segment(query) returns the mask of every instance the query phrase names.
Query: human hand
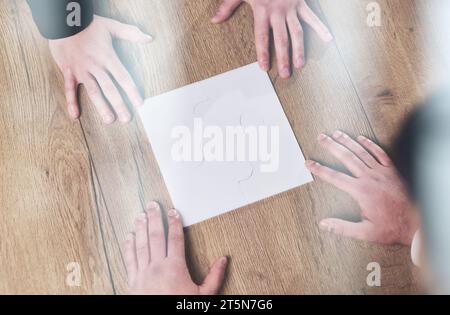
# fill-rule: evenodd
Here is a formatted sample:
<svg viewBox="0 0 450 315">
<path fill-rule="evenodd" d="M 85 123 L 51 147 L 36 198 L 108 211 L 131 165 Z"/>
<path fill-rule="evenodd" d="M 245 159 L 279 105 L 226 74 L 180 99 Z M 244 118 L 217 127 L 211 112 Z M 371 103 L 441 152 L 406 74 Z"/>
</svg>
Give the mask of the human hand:
<svg viewBox="0 0 450 315">
<path fill-rule="evenodd" d="M 90 26 L 78 34 L 67 38 L 49 41 L 50 50 L 55 61 L 63 73 L 65 82 L 65 91 L 68 111 L 71 118 L 78 119 L 80 115 L 80 110 L 77 95 L 78 84 L 83 84 L 91 100 L 105 123 L 110 124 L 114 122 L 116 117 L 103 96 L 108 100 L 121 123 L 128 123 L 131 119 L 131 115 L 119 91 L 113 82 L 112 77 L 125 92 L 133 106 L 141 106 L 143 100 L 130 74 L 121 62 L 114 49 L 112 41 L 114 37 L 137 43 L 146 44 L 152 41 L 152 37 L 141 32 L 137 27 L 120 23 L 114 20 L 94 15 L 94 19 Z"/>
<path fill-rule="evenodd" d="M 185 258 L 184 233 L 181 218 L 176 210 L 169 210 L 168 215 L 168 240 L 166 241 L 160 206 L 153 201 L 147 208 L 146 212 L 139 215 L 135 223 L 135 234 L 130 234 L 125 244 L 124 254 L 128 275 L 129 290 L 130 294 L 143 295 L 211 295 L 218 294 L 223 282 L 228 259 L 224 257 L 217 260 L 213 265 L 202 285 L 198 286 L 191 279 Z"/>
<path fill-rule="evenodd" d="M 254 15 L 255 38 L 257 57 L 260 66 L 264 71 L 268 71 L 270 67 L 269 40 L 270 28 L 272 28 L 277 59 L 278 71 L 281 78 L 289 78 L 291 74 L 289 46 L 292 45 L 292 60 L 295 68 L 300 69 L 305 65 L 305 59 L 303 30 L 300 20 L 302 20 L 312 27 L 323 41 L 330 42 L 333 38 L 330 32 L 308 5 L 305 0 L 224 0 L 217 13 L 211 20 L 214 23 L 221 23 L 228 19 L 242 2 L 247 2 L 252 7 Z"/>
<path fill-rule="evenodd" d="M 380 147 L 370 140 L 361 136 L 356 141 L 340 131 L 336 131 L 331 138 L 323 134 L 319 136 L 319 143 L 335 157 L 346 166 L 353 176 L 348 175 L 331 169 L 313 161 L 307 161 L 306 165 L 313 174 L 336 187 L 350 194 L 358 203 L 361 208 L 361 215 L 362 221 L 357 223 L 331 218 L 320 221 L 320 228 L 343 236 L 361 240 L 386 244 L 396 244 L 411 245 L 414 235 L 418 228 L 418 220 L 414 205 L 409 196 L 403 182 L 388 155 Z"/>
</svg>

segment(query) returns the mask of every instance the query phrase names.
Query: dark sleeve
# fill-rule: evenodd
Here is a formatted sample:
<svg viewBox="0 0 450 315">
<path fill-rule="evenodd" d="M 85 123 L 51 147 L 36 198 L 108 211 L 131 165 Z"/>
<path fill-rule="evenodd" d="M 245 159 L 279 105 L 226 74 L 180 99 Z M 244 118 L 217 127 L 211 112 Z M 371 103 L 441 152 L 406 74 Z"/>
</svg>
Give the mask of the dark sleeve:
<svg viewBox="0 0 450 315">
<path fill-rule="evenodd" d="M 48 39 L 58 39 L 72 36 L 82 31 L 89 26 L 93 19 L 94 13 L 93 0 L 88 0 L 27 0 L 33 14 L 33 17 L 42 35 Z"/>
</svg>

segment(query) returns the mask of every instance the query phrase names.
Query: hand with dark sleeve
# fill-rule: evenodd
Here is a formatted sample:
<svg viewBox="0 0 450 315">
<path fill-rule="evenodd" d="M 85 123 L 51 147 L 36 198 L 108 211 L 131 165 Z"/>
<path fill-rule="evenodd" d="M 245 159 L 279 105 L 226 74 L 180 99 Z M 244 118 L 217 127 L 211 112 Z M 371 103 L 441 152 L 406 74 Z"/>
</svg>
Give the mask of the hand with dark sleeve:
<svg viewBox="0 0 450 315">
<path fill-rule="evenodd" d="M 77 94 L 78 86 L 83 83 L 90 98 L 104 122 L 111 125 L 118 117 L 119 122 L 126 123 L 131 120 L 131 114 L 114 81 L 124 90 L 130 102 L 136 107 L 143 103 L 142 97 L 131 76 L 116 54 L 113 45 L 113 39 L 117 38 L 141 44 L 146 44 L 152 41 L 152 37 L 142 32 L 139 28 L 95 15 L 94 8 L 92 0 L 80 0 L 76 1 L 64 0 L 27 0 L 33 13 L 33 17 L 42 35 L 48 39 L 51 52 L 55 61 L 63 73 L 65 82 L 65 90 L 68 112 L 71 118 L 78 119 L 80 115 L 80 109 Z"/>
</svg>

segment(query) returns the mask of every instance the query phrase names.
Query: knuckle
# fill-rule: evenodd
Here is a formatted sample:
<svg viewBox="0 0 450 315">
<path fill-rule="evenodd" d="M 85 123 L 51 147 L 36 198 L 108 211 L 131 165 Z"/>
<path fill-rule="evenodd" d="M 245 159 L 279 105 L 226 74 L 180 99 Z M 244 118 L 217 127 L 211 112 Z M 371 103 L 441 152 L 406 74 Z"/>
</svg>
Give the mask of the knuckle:
<svg viewBox="0 0 450 315">
<path fill-rule="evenodd" d="M 345 151 L 341 153 L 341 155 L 342 159 L 347 160 L 352 160 L 354 159 L 354 155 L 348 151 Z"/>
<path fill-rule="evenodd" d="M 285 34 L 281 35 L 278 39 L 278 41 L 277 41 L 279 45 L 284 46 L 282 47 L 288 46 L 289 42 L 289 37 L 286 35 Z"/>
<path fill-rule="evenodd" d="M 109 50 L 107 50 L 102 54 L 102 58 L 100 58 L 106 61 L 104 62 L 109 62 L 115 58 L 116 56 L 115 51 L 113 50 L 107 49 Z"/>
<path fill-rule="evenodd" d="M 392 163 L 391 159 L 390 158 L 387 154 L 383 152 L 383 154 L 381 154 L 382 159 L 384 164 L 391 165 Z"/>
<path fill-rule="evenodd" d="M 134 263 L 134 258 L 131 254 L 130 256 L 130 253 L 127 253 L 124 258 L 126 264 L 129 265 L 130 265 Z"/>
<path fill-rule="evenodd" d="M 335 179 L 339 177 L 339 173 L 333 170 L 331 170 L 328 174 L 330 178 Z M 323 173 L 325 173 L 325 169 L 324 169 L 320 171 Z"/>
<path fill-rule="evenodd" d="M 92 96 L 98 96 L 100 95 L 100 91 L 97 86 L 96 87 L 93 83 L 86 85 L 86 90 L 89 95 Z"/>
<path fill-rule="evenodd" d="M 262 17 L 267 18 L 269 15 L 269 10 L 266 4 L 256 4 L 254 10 L 255 14 L 256 14 L 260 17 Z"/>
<path fill-rule="evenodd" d="M 323 169 L 319 166 L 316 165 L 311 167 L 312 172 L 319 176 L 323 176 L 324 174 Z"/>
<path fill-rule="evenodd" d="M 61 69 L 61 70 L 65 76 L 69 76 L 72 75 L 72 69 L 71 65 L 67 63 L 64 63 L 60 65 Z"/>
<path fill-rule="evenodd" d="M 370 185 L 364 184 L 359 184 L 355 189 L 357 194 L 362 196 L 366 196 L 372 193 L 373 191 L 373 189 L 371 189 Z"/>
<path fill-rule="evenodd" d="M 103 91 L 107 94 L 111 95 L 112 93 L 115 97 L 116 92 L 116 88 L 115 87 L 112 83 L 108 82 L 109 83 L 105 83 L 103 87 Z"/>
<path fill-rule="evenodd" d="M 124 24 L 120 23 L 121 27 L 125 30 L 129 32 L 133 32 L 137 30 L 137 27 L 134 25 Z"/>
<path fill-rule="evenodd" d="M 273 4 L 271 8 L 271 11 L 275 14 L 277 14 L 285 16 L 286 11 L 286 7 L 284 3 L 285 2 L 278 2 L 274 4 Z"/>
<path fill-rule="evenodd" d="M 75 83 L 73 79 L 69 79 L 71 80 L 67 80 L 65 83 L 65 88 L 66 92 L 70 92 L 74 89 L 74 85 Z"/>
<path fill-rule="evenodd" d="M 162 274 L 165 266 L 164 267 L 161 263 L 157 262 L 159 263 L 152 263 L 150 264 L 151 272 L 154 274 Z"/>
<path fill-rule="evenodd" d="M 162 238 L 164 234 L 163 231 L 159 230 L 154 229 L 156 230 L 151 230 L 149 233 L 149 237 L 152 239 L 157 239 Z"/>
<path fill-rule="evenodd" d="M 268 34 L 264 32 L 259 32 L 261 33 L 258 33 L 256 37 L 257 37 L 257 41 L 261 43 L 265 44 L 269 42 L 269 36 Z"/>
<path fill-rule="evenodd" d="M 87 66 L 86 69 L 92 68 L 91 69 L 98 66 L 99 64 L 99 63 L 96 57 L 97 56 L 90 56 L 86 57 L 86 59 L 82 62 Z"/>
<path fill-rule="evenodd" d="M 355 152 L 358 154 L 356 155 L 358 155 L 365 159 L 371 158 L 371 156 L 367 151 L 363 150 L 359 150 Z"/>
<path fill-rule="evenodd" d="M 218 14 L 222 16 L 227 14 L 230 11 L 229 6 L 227 2 L 224 2 L 220 7 L 218 11 Z"/>
<path fill-rule="evenodd" d="M 137 242 L 136 245 L 136 250 L 138 253 L 142 253 L 148 250 L 148 244 L 145 242 Z"/>
<path fill-rule="evenodd" d="M 297 37 L 303 37 L 304 33 L 303 29 L 299 26 L 301 25 L 296 25 L 292 30 L 292 34 Z"/>
<path fill-rule="evenodd" d="M 302 1 L 299 6 L 298 9 L 299 12 L 301 16 L 306 15 L 309 13 L 309 8 L 305 1 Z"/>
<path fill-rule="evenodd" d="M 131 76 L 127 73 L 121 72 L 117 77 L 117 81 L 124 85 L 134 85 Z"/>
<path fill-rule="evenodd" d="M 172 231 L 174 232 L 170 233 L 169 238 L 171 241 L 176 242 L 180 242 L 184 241 L 184 235 L 178 231 Z"/>
<path fill-rule="evenodd" d="M 338 235 L 342 236 L 346 234 L 346 231 L 344 227 L 336 224 L 334 224 L 331 228 L 334 233 Z"/>
<path fill-rule="evenodd" d="M 153 209 L 150 212 L 149 210 L 147 214 L 149 219 L 149 220 L 154 221 L 161 220 L 161 214 L 159 210 Z"/>
<path fill-rule="evenodd" d="M 266 52 L 261 52 L 259 55 L 259 59 L 262 61 L 268 61 L 269 59 L 269 54 Z"/>
<path fill-rule="evenodd" d="M 123 89 L 128 92 L 137 92 L 138 90 L 136 86 L 132 80 L 130 79 L 132 78 L 121 78 L 120 81 L 118 81 Z"/>
</svg>

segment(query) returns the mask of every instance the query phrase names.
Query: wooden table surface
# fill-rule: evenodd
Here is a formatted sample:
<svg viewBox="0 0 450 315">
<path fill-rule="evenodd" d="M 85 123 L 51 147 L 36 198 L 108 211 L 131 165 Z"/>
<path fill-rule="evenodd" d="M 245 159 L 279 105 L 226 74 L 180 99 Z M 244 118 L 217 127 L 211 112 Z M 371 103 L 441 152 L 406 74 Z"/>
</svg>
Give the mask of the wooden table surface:
<svg viewBox="0 0 450 315">
<path fill-rule="evenodd" d="M 138 119 L 127 125 L 104 126 L 81 89 L 83 114 L 80 121 L 72 122 L 66 115 L 62 76 L 51 58 L 47 44 L 35 27 L 25 1 L 0 0 L 0 200 L 2 217 L 0 221 L 0 294 L 119 294 L 127 292 L 121 245 L 146 201 L 158 200 L 168 209 L 171 201 L 148 141 Z M 429 75 L 431 69 L 447 70 L 437 59 L 427 58 L 427 48 L 432 45 L 424 17 L 443 0 L 427 1 L 424 9 L 414 0 L 379 0 L 382 10 L 382 27 L 369 27 L 366 22 L 368 0 L 320 0 L 310 2 L 313 8 L 331 28 L 336 40 L 327 46 L 309 28 L 306 34 L 308 65 L 289 80 L 279 79 L 275 68 L 269 74 L 306 157 L 337 165 L 316 143 L 317 134 L 341 129 L 353 135 L 363 134 L 376 140 L 388 149 L 406 116 L 422 98 L 440 82 L 438 74 Z M 351 293 L 358 294 L 413 293 L 420 292 L 418 271 L 410 263 L 409 248 L 397 246 L 382 246 L 340 238 L 318 231 L 318 220 L 330 216 L 355 217 L 359 208 L 348 196 L 319 180 L 310 184 L 191 227 L 186 230 L 189 261 L 195 279 L 199 280 L 205 275 L 211 262 L 220 255 L 228 255 L 232 259 L 224 289 L 224 294 L 278 294 Z M 101 11 L 104 15 L 137 25 L 155 36 L 155 42 L 145 47 L 117 42 L 117 48 L 147 98 L 255 61 L 252 12 L 248 5 L 243 5 L 230 21 L 218 27 L 208 23 L 219 2 L 214 0 L 129 0 L 106 1 Z M 378 261 L 382 268 L 382 287 L 370 287 L 366 285 L 367 264 Z M 65 284 L 69 262 L 79 262 L 82 272 L 81 287 L 70 287 Z"/>
</svg>

